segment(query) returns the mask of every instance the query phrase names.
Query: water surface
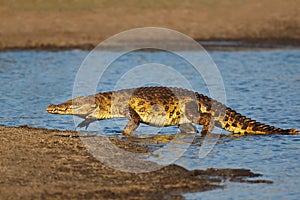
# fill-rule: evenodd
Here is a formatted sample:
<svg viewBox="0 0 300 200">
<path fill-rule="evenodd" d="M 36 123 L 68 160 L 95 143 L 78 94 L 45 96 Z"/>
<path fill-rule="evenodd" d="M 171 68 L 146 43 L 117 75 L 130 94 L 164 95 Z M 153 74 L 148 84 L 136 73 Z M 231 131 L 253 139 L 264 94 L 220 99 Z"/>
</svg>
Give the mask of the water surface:
<svg viewBox="0 0 300 200">
<path fill-rule="evenodd" d="M 289 50 L 274 49 L 263 51 L 248 50 L 235 52 L 215 51 L 210 54 L 220 70 L 225 86 L 227 101 L 227 105 L 245 115 L 265 123 L 283 128 L 295 128 L 300 129 L 300 55 L 300 49 Z M 72 97 L 73 86 L 78 69 L 88 53 L 87 51 L 73 50 L 56 52 L 40 51 L 9 51 L 0 53 L 0 104 L 1 108 L 0 125 L 11 126 L 25 125 L 63 130 L 68 129 L 74 130 L 73 116 L 49 115 L 44 109 L 51 103 L 60 103 Z M 300 171 L 299 150 L 300 136 L 290 136 L 273 135 L 269 136 L 250 136 L 239 138 L 220 138 L 210 153 L 204 158 L 199 160 L 198 155 L 199 146 L 191 146 L 189 150 L 177 163 L 191 169 L 202 169 L 211 167 L 218 168 L 246 168 L 264 175 L 264 179 L 273 180 L 273 184 L 226 183 L 225 189 L 184 195 L 188 199 L 298 199 L 300 195 L 299 189 Z M 183 74 L 196 86 L 195 90 L 208 95 L 208 90 L 202 80 L 191 71 L 186 62 L 175 57 L 171 60 L 166 52 L 137 52 L 133 54 L 128 54 L 117 60 L 114 64 L 116 67 L 96 90 L 101 91 L 112 88 L 111 81 L 120 78 L 120 74 L 126 72 L 130 66 L 140 65 L 144 63 L 156 62 L 171 66 L 175 66 L 176 70 Z M 101 129 L 96 129 L 92 124 L 89 130 L 105 134 L 120 134 L 127 121 L 123 119 L 107 120 L 99 122 Z M 137 129 L 138 134 L 156 132 L 157 128 L 144 125 Z M 175 127 L 169 127 L 158 130 L 162 133 L 175 133 L 179 130 Z"/>
</svg>

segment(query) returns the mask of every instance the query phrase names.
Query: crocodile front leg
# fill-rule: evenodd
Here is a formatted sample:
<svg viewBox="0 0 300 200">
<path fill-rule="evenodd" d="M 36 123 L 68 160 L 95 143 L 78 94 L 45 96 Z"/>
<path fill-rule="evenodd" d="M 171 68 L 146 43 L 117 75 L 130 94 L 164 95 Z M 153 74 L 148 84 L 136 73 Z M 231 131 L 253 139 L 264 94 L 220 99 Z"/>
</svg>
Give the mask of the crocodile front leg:
<svg viewBox="0 0 300 200">
<path fill-rule="evenodd" d="M 122 132 L 122 134 L 128 137 L 133 137 L 133 134 L 132 134 L 138 127 L 140 123 L 140 118 L 138 114 L 133 110 L 135 109 L 129 108 L 129 116 L 126 117 L 129 118 L 129 121 L 125 127 Z"/>
<path fill-rule="evenodd" d="M 77 125 L 77 129 L 79 127 L 80 128 L 85 127 L 85 129 L 87 129 L 90 123 L 94 122 L 95 121 L 97 120 L 94 118 L 86 118 L 86 119 Z"/>
</svg>

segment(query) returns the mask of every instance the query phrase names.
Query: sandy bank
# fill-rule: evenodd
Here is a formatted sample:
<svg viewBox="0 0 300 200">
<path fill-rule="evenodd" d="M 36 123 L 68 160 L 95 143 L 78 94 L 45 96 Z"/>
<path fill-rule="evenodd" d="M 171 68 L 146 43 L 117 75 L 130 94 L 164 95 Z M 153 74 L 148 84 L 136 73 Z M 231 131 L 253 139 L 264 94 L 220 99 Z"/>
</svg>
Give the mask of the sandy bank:
<svg viewBox="0 0 300 200">
<path fill-rule="evenodd" d="M 105 39 L 115 34 L 132 28 L 152 26 L 170 28 L 181 32 L 197 40 L 221 40 L 248 41 L 255 43 L 292 45 L 300 45 L 300 11 L 299 2 L 295 0 L 282 1 L 278 0 L 249 0 L 243 1 L 235 0 L 213 1 L 209 0 L 197 1 L 181 1 L 177 0 L 171 1 L 164 0 L 156 1 L 136 0 L 114 1 L 72 0 L 67 2 L 55 0 L 46 2 L 25 0 L 18 3 L 14 1 L 2 0 L 0 4 L 0 49 L 14 49 L 18 48 L 27 49 L 35 48 L 46 49 L 56 49 L 73 48 L 90 49 Z"/>
<path fill-rule="evenodd" d="M 265 184 L 270 182 L 262 180 L 250 181 L 245 178 L 250 177 L 255 177 L 260 175 L 244 169 L 214 169 L 189 171 L 181 167 L 174 165 L 167 166 L 157 171 L 135 174 L 118 171 L 107 167 L 96 160 L 89 154 L 78 136 L 78 132 L 51 130 L 27 127 L 0 127 L 0 199 L 16 199 L 57 198 L 64 199 L 68 198 L 85 199 L 89 198 L 98 199 L 110 198 L 123 199 L 133 198 L 156 199 L 178 199 L 182 198 L 181 194 L 187 192 L 198 192 L 224 187 L 218 184 L 225 180 L 240 182 L 257 183 L 261 183 Z M 141 152 L 147 150 L 144 146 L 134 144 L 129 141 L 114 139 L 114 143 L 123 148 L 135 152 Z"/>
</svg>

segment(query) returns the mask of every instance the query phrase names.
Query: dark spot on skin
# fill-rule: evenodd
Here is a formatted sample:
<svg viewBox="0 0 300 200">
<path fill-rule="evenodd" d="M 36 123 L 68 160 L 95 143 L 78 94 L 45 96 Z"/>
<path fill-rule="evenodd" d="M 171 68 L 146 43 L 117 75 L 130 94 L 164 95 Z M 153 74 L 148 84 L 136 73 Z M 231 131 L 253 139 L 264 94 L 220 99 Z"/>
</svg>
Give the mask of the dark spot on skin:
<svg viewBox="0 0 300 200">
<path fill-rule="evenodd" d="M 154 102 L 150 102 L 151 107 L 152 106 L 156 104 Z"/>
<path fill-rule="evenodd" d="M 166 101 L 166 99 L 162 97 L 159 97 L 158 101 L 159 100 L 161 102 Z"/>
<path fill-rule="evenodd" d="M 173 115 L 176 109 L 176 107 L 174 107 L 174 108 L 170 113 L 169 117 L 171 118 Z"/>
<path fill-rule="evenodd" d="M 225 123 L 227 120 L 228 122 L 229 117 L 228 119 L 228 115 L 227 114 L 224 118 Z"/>
<path fill-rule="evenodd" d="M 176 115 L 180 115 L 180 112 L 178 111 L 177 110 Z"/>
<path fill-rule="evenodd" d="M 145 110 L 145 108 L 143 107 L 139 109 L 139 112 L 144 112 Z"/>
<path fill-rule="evenodd" d="M 130 101 L 132 102 L 130 103 L 135 104 L 135 101 L 133 100 Z"/>
<path fill-rule="evenodd" d="M 171 124 L 175 124 L 173 125 L 178 124 L 176 122 L 176 118 L 175 118 L 171 120 Z"/>
<path fill-rule="evenodd" d="M 206 108 L 207 111 L 211 111 L 212 107 L 211 104 L 208 104 L 208 106 Z"/>
<path fill-rule="evenodd" d="M 174 112 L 170 112 L 169 117 L 170 118 L 173 116 Z"/>
<path fill-rule="evenodd" d="M 264 129 L 264 128 L 268 127 L 268 126 L 264 124 L 260 124 L 262 125 L 259 125 L 259 127 Z"/>
<path fill-rule="evenodd" d="M 174 109 L 169 113 L 172 113 L 172 116 L 176 110 L 177 107 L 175 105 Z"/>
<path fill-rule="evenodd" d="M 225 128 L 227 128 L 231 126 L 227 123 L 225 126 Z"/>
<path fill-rule="evenodd" d="M 253 131 L 257 131 L 258 130 L 258 126 L 254 126 L 252 129 Z"/>
<path fill-rule="evenodd" d="M 140 101 L 139 103 L 138 101 L 138 106 L 144 105 L 146 103 L 144 101 Z"/>
<path fill-rule="evenodd" d="M 236 122 L 237 121 L 240 121 L 241 117 L 240 113 L 239 115 L 238 113 L 235 117 Z"/>
<path fill-rule="evenodd" d="M 231 111 L 231 109 L 229 108 L 226 109 L 226 114 L 229 115 L 230 115 Z"/>
<path fill-rule="evenodd" d="M 232 118 L 235 118 L 236 113 L 233 111 L 230 113 L 230 117 Z"/>
<path fill-rule="evenodd" d="M 265 126 L 260 129 L 267 131 L 268 129 L 269 128 Z"/>
<path fill-rule="evenodd" d="M 146 99 L 149 101 L 153 100 L 152 99 L 152 97 L 150 96 L 146 96 Z"/>
<path fill-rule="evenodd" d="M 246 118 L 245 117 L 244 122 L 250 122 L 252 120 L 250 118 Z"/>
<path fill-rule="evenodd" d="M 244 123 L 241 128 L 242 130 L 246 130 L 248 126 L 248 123 Z"/>
<path fill-rule="evenodd" d="M 113 92 L 110 92 L 106 93 L 106 94 L 109 100 L 110 98 L 111 100 L 112 93 Z"/>
<path fill-rule="evenodd" d="M 250 121 L 249 124 L 251 125 L 255 125 L 256 123 L 256 121 Z"/>
<path fill-rule="evenodd" d="M 234 127 L 237 127 L 237 125 L 235 121 L 234 123 L 232 123 L 233 128 Z"/>
<path fill-rule="evenodd" d="M 165 111 L 167 112 L 169 110 L 169 106 L 165 106 Z"/>
</svg>

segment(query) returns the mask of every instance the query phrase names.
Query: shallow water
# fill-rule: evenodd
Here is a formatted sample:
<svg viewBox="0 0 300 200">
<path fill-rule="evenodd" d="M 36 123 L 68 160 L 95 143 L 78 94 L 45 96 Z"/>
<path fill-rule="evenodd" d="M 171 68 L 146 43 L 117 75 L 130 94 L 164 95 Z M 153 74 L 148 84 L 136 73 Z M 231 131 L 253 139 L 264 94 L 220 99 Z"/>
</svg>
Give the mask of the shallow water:
<svg viewBox="0 0 300 200">
<path fill-rule="evenodd" d="M 283 128 L 300 128 L 299 122 L 300 106 L 300 49 L 292 50 L 273 49 L 262 51 L 249 50 L 225 52 L 221 51 L 209 52 L 219 69 L 224 82 L 228 106 L 247 116 L 262 122 Z M 40 51 L 16 51 L 0 52 L 0 104 L 1 110 L 0 125 L 11 126 L 27 125 L 31 126 L 65 130 L 70 129 L 74 130 L 75 125 L 72 116 L 49 115 L 45 110 L 49 103 L 60 103 L 72 97 L 73 86 L 78 69 L 88 53 L 87 51 L 73 50 L 56 52 Z M 271 136 L 250 136 L 239 138 L 220 138 L 217 143 L 207 156 L 201 159 L 198 158 L 198 146 L 191 146 L 185 154 L 177 163 L 190 169 L 217 168 L 247 168 L 264 175 L 264 179 L 273 180 L 273 184 L 226 183 L 225 189 L 184 195 L 188 199 L 296 199 L 300 197 L 299 185 L 300 175 L 299 147 L 300 143 L 300 136 L 287 136 L 273 135 Z M 191 70 L 186 62 L 165 52 L 136 52 L 121 57 L 113 63 L 115 67 L 103 78 L 102 83 L 98 86 L 97 91 L 104 91 L 115 87 L 111 83 L 122 78 L 121 74 L 127 73 L 130 67 L 154 62 L 173 67 L 191 82 L 194 89 L 202 93 L 208 94 L 208 90 L 200 77 L 194 75 L 195 71 Z M 92 124 L 88 130 L 105 134 L 120 134 L 127 121 L 123 119 L 107 120 Z M 169 127 L 160 129 L 144 125 L 137 129 L 138 134 L 155 132 L 166 133 L 175 133 L 179 130 L 175 127 Z M 165 78 L 169 81 L 171 86 L 176 86 L 178 79 L 172 81 L 170 76 L 157 72 L 155 75 L 159 78 Z M 149 71 L 147 71 L 147 76 L 153 76 Z M 122 82 L 121 86 L 126 86 L 126 82 Z"/>
</svg>

